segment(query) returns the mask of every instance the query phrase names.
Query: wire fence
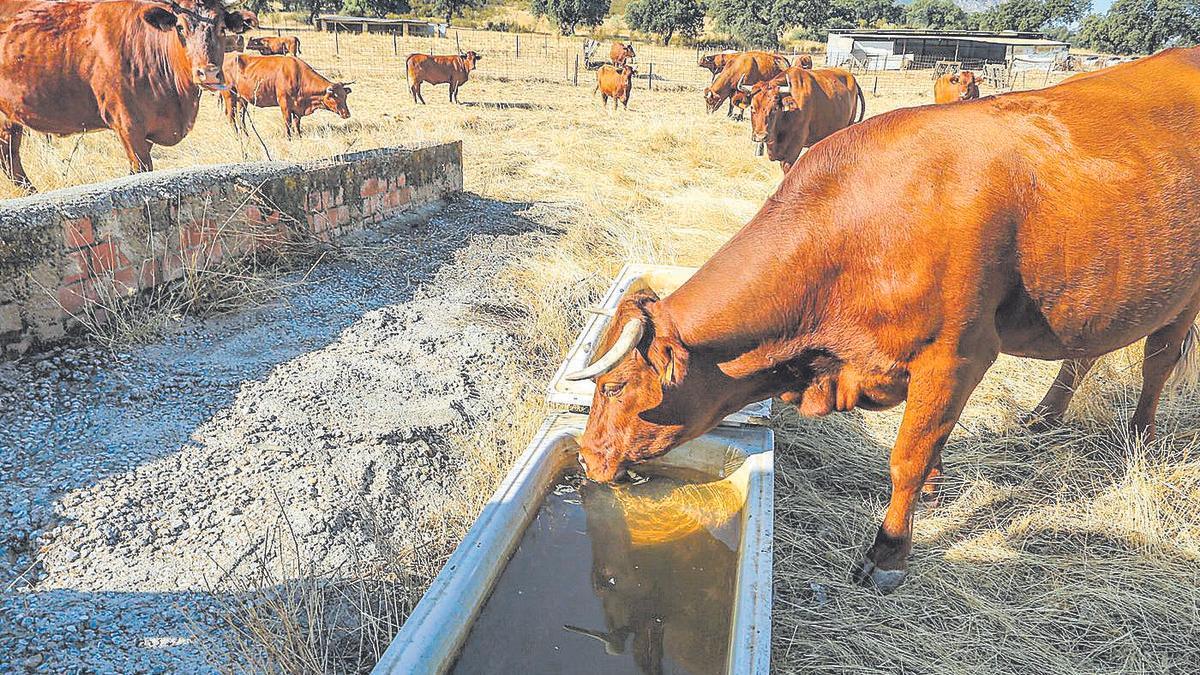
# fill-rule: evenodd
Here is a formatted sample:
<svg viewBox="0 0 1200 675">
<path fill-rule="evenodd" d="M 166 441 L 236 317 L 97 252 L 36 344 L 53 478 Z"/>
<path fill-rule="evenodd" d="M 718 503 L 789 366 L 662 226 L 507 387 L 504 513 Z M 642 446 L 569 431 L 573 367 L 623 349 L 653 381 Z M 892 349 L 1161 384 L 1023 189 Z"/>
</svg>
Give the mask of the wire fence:
<svg viewBox="0 0 1200 675">
<path fill-rule="evenodd" d="M 406 59 L 412 53 L 451 54 L 472 50 L 482 55 L 473 76 L 506 80 L 538 80 L 592 86 L 596 76 L 588 70 L 607 59 L 610 42 L 601 42 L 588 59 L 586 38 L 534 33 L 514 33 L 451 27 L 442 34 L 406 35 L 400 29 L 342 30 L 321 31 L 300 23 L 265 26 L 255 33 L 299 37 L 302 58 L 324 73 L 349 80 L 367 77 L 406 78 Z M 857 75 L 864 89 L 876 95 L 915 94 L 931 91 L 931 81 L 944 72 L 973 69 L 985 77 L 985 84 L 998 91 L 1047 86 L 1070 74 L 1048 67 L 1017 70 L 1010 65 L 990 64 L 977 60 L 947 61 L 909 56 L 904 60 L 877 58 L 858 59 L 834 54 L 828 64 L 847 68 Z M 711 84 L 713 74 L 697 65 L 702 54 L 719 51 L 710 46 L 704 50 L 642 42 L 635 44 L 638 88 L 652 89 L 699 90 Z M 814 67 L 826 66 L 825 54 L 803 52 L 813 57 Z M 794 62 L 800 52 L 780 52 Z"/>
</svg>

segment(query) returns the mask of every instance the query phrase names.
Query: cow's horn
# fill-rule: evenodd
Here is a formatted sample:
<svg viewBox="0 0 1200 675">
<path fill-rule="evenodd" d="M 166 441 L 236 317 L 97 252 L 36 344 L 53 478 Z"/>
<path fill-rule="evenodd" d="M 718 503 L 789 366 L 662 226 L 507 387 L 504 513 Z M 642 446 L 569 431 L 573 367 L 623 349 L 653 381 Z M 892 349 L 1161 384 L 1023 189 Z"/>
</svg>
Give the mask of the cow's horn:
<svg viewBox="0 0 1200 675">
<path fill-rule="evenodd" d="M 791 95 L 791 89 L 790 85 L 783 85 L 778 88 L 779 92 L 784 95 Z"/>
<path fill-rule="evenodd" d="M 745 76 L 744 76 L 738 80 L 737 89 L 742 92 L 748 94 L 752 92 L 752 87 L 744 84 L 745 80 Z"/>
<path fill-rule="evenodd" d="M 566 375 L 565 379 L 569 381 L 575 381 L 591 379 L 610 371 L 618 365 L 624 357 L 632 351 L 640 342 L 644 332 L 644 325 L 641 318 L 634 318 L 628 320 L 622 328 L 619 336 L 611 348 L 602 356 L 589 366 L 581 370 Z"/>
<path fill-rule="evenodd" d="M 585 312 L 592 314 L 603 316 L 611 317 L 615 316 L 615 310 L 611 309 L 593 307 L 589 307 L 584 309 Z"/>
</svg>

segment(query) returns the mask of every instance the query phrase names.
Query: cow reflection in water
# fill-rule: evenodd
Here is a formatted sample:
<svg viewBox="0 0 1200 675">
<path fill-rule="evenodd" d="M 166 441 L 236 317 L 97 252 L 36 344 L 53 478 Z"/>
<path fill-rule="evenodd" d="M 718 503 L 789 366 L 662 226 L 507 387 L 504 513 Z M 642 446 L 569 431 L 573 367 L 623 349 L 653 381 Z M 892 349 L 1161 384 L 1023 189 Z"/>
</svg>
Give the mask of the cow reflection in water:
<svg viewBox="0 0 1200 675">
<path fill-rule="evenodd" d="M 628 650 L 641 673 L 656 674 L 667 672 L 707 673 L 723 671 L 727 657 L 736 572 L 736 552 L 704 526 L 680 527 L 678 522 L 646 523 L 649 513 L 633 514 L 627 489 L 586 483 L 580 488 L 592 550 L 592 585 L 603 606 L 606 625 L 603 631 L 589 627 L 563 626 L 567 630 L 600 640 L 609 654 L 624 654 Z M 724 528 L 735 533 L 739 523 L 736 512 L 727 514 Z M 647 506 L 661 501 L 651 499 L 641 501 Z M 664 662 L 678 666 L 664 671 Z M 669 507 L 657 512 L 671 514 Z"/>
</svg>

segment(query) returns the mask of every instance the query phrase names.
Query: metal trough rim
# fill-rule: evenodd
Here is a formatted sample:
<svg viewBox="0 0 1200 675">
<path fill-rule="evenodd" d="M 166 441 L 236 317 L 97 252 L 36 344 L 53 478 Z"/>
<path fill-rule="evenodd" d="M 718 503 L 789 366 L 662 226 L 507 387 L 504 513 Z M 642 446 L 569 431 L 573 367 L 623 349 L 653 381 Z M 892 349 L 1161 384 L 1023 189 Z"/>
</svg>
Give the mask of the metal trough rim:
<svg viewBox="0 0 1200 675">
<path fill-rule="evenodd" d="M 577 438 L 587 420 L 584 414 L 560 413 L 549 416 L 497 489 L 481 513 L 372 671 L 373 675 L 443 673 L 451 667 L 476 618 L 541 503 L 541 497 L 563 465 L 552 456 L 563 437 Z M 740 470 L 749 471 L 749 488 L 744 511 L 743 533 L 738 553 L 738 573 L 727 674 L 768 673 L 770 660 L 773 535 L 773 432 L 761 426 L 741 429 L 717 429 L 722 433 L 758 434 L 762 440 L 758 452 L 749 452 Z M 528 490 L 536 490 L 537 499 L 528 499 Z"/>
</svg>

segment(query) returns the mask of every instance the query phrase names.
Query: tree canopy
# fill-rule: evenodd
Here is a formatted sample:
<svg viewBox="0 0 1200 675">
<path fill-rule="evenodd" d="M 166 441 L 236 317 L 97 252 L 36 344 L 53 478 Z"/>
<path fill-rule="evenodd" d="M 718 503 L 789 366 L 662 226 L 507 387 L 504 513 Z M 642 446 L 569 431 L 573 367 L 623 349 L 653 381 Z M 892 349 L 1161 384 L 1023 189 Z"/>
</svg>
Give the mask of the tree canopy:
<svg viewBox="0 0 1200 675">
<path fill-rule="evenodd" d="M 951 0 L 914 0 L 907 8 L 905 19 L 908 25 L 919 28 L 927 28 L 936 30 L 953 29 L 962 29 L 967 27 L 967 13 Z"/>
<path fill-rule="evenodd" d="M 1195 44 L 1200 41 L 1200 0 L 1117 0 L 1105 15 L 1088 15 L 1081 26 L 1080 37 L 1084 45 L 1100 51 L 1119 54 L 1151 54 L 1166 46 Z"/>
<path fill-rule="evenodd" d="M 563 35 L 572 35 L 578 26 L 595 26 L 602 23 L 610 8 L 611 4 L 610 0 L 531 0 L 531 11 L 536 17 L 547 16 L 555 23 Z"/>
<path fill-rule="evenodd" d="M 702 32 L 706 10 L 699 0 L 634 0 L 627 6 L 626 19 L 629 26 L 642 32 L 658 34 L 661 38 L 664 45 L 668 44 L 673 36 L 677 33 L 685 37 L 694 38 Z"/>
</svg>

